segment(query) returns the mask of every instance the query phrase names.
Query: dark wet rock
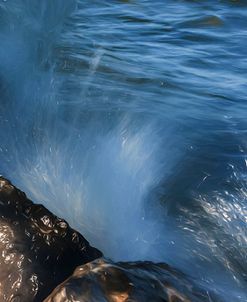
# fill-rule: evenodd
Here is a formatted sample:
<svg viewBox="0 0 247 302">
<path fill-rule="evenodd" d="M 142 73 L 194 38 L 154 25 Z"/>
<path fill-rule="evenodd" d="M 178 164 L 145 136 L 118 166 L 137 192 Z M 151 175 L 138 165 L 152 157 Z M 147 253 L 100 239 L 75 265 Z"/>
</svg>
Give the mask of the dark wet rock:
<svg viewBox="0 0 247 302">
<path fill-rule="evenodd" d="M 152 302 L 198 302 L 207 301 L 207 294 L 200 293 L 193 285 L 191 281 L 187 280 L 185 276 L 172 269 L 167 264 L 155 264 L 151 262 L 144 262 L 114 263 L 108 260 L 102 258 L 81 266 L 77 267 L 72 276 L 70 277 L 55 289 L 52 293 L 44 302 L 67 302 L 65 301 L 76 302 L 80 301 L 87 302 Z"/>
<path fill-rule="evenodd" d="M 55 216 L 43 206 L 38 204 L 34 204 L 27 198 L 25 194 L 16 188 L 8 181 L 0 176 L 0 302 L 10 301 L 17 302 L 42 301 L 54 288 L 68 277 L 78 265 L 84 264 L 102 256 L 101 252 L 90 246 L 88 242 L 77 232 L 69 227 L 66 221 Z"/>
</svg>

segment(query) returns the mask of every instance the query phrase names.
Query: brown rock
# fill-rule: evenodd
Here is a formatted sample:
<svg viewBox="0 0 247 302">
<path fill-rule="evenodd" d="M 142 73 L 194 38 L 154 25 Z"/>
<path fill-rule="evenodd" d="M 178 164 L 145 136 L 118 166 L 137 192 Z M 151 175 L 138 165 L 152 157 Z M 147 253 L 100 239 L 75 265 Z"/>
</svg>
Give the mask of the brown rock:
<svg viewBox="0 0 247 302">
<path fill-rule="evenodd" d="M 195 289 L 190 281 L 186 279 L 184 275 L 175 271 L 165 264 L 155 264 L 151 262 L 138 262 L 114 263 L 108 260 L 102 258 L 81 266 L 77 267 L 72 276 L 70 277 L 55 289 L 52 293 L 44 302 L 76 302 L 80 301 L 87 302 L 153 302 L 197 302 L 208 301 L 207 296 Z"/>
</svg>

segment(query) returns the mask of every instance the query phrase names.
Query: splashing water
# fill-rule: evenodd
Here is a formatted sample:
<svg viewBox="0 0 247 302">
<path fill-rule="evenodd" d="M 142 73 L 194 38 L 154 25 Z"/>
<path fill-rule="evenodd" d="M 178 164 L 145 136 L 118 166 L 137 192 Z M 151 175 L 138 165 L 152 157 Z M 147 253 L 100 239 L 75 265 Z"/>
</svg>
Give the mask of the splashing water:
<svg viewBox="0 0 247 302">
<path fill-rule="evenodd" d="M 196 103 L 193 96 L 201 92 L 194 81 L 195 92 L 188 91 L 191 83 L 181 86 L 180 75 L 187 70 L 186 64 L 176 57 L 175 61 L 172 53 L 178 51 L 177 45 L 165 50 L 172 59 L 163 62 L 158 51 L 158 38 L 147 42 L 138 49 L 138 36 L 144 38 L 159 28 L 161 20 L 147 21 L 146 5 L 141 6 L 138 16 L 133 17 L 123 3 L 102 6 L 97 2 L 84 4 L 80 1 L 0 1 L 0 89 L 1 93 L 0 124 L 0 171 L 35 201 L 43 203 L 56 214 L 65 218 L 94 245 L 114 260 L 150 260 L 167 262 L 197 280 L 200 285 L 219 294 L 224 300 L 245 301 L 246 291 L 247 236 L 246 231 L 246 178 L 240 172 L 239 165 L 229 167 L 230 161 L 237 160 L 241 167 L 246 149 L 235 119 L 241 110 L 228 108 L 218 117 L 218 108 L 205 109 L 203 95 L 199 95 Z M 227 141 L 231 138 L 234 145 L 241 145 L 241 152 L 228 157 L 221 166 L 228 167 L 224 172 L 215 169 L 215 162 L 220 163 L 228 151 Z M 142 32 L 142 28 L 135 29 L 134 22 L 151 23 L 146 32 Z M 98 23 L 97 31 L 87 19 L 93 16 Z M 174 83 L 167 75 L 167 70 L 174 70 Z M 123 29 L 116 23 L 115 16 L 125 22 Z M 113 18 L 111 30 L 102 23 Z M 204 110 L 209 110 L 209 118 L 204 118 Z M 170 33 L 170 25 L 164 24 L 166 32 Z M 163 86 L 168 87 L 163 101 Z M 197 53 L 187 53 L 193 60 Z M 181 71 L 177 72 L 177 63 L 181 64 Z M 218 149 L 220 136 L 222 148 Z M 164 75 L 168 78 L 167 82 L 162 79 Z M 178 28 L 178 42 L 181 34 Z M 150 45 L 157 45 L 153 51 Z"/>
<path fill-rule="evenodd" d="M 51 39 L 55 40 L 64 17 L 65 7 L 60 12 L 60 7 L 53 8 L 43 2 L 33 7 L 31 3 L 25 4 L 32 8 L 25 17 L 31 18 L 32 27 L 26 25 L 14 24 L 14 29 L 8 28 L 9 33 L 1 37 L 3 45 L 0 60 L 6 70 L 2 75 L 3 91 L 9 94 L 2 99 L 6 102 L 1 110 L 3 135 L 1 148 L 3 172 L 38 202 L 42 201 L 58 215 L 66 217 L 73 226 L 81 230 L 86 237 L 100 248 L 109 256 L 119 259 L 146 259 L 153 245 L 157 244 L 158 222 L 146 220 L 144 202 L 153 187 L 157 186 L 161 180 L 161 162 L 156 156 L 160 147 L 160 140 L 155 123 L 150 121 L 144 125 L 137 121 L 133 121 L 130 114 L 123 114 L 116 119 L 110 117 L 102 119 L 96 111 L 85 121 L 81 115 L 87 108 L 84 99 L 104 51 L 99 50 L 91 61 L 88 75 L 82 85 L 79 101 L 66 101 L 57 94 L 63 82 L 54 71 L 55 65 L 52 65 L 49 55 L 51 51 Z M 72 117 L 68 123 L 66 115 L 67 110 Z M 172 164 L 167 164 L 166 171 L 172 168 Z M 52 33 L 47 28 L 47 23 L 52 27 Z M 41 34 L 46 34 L 42 41 Z M 27 35 L 28 40 L 24 40 Z"/>
</svg>

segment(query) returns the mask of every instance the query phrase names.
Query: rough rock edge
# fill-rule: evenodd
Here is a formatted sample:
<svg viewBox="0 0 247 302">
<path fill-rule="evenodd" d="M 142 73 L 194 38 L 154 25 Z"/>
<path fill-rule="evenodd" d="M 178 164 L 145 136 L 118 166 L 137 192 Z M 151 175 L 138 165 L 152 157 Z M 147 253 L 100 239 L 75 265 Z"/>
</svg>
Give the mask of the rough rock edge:
<svg viewBox="0 0 247 302">
<path fill-rule="evenodd" d="M 69 227 L 68 223 L 64 220 L 54 215 L 42 205 L 34 203 L 26 197 L 25 193 L 21 191 L 11 184 L 11 182 L 2 177 L 0 177 L 0 266 L 0 301 L 30 302 L 32 301 L 40 302 L 59 284 L 69 276 L 77 266 L 91 261 L 102 256 L 101 252 L 90 246 L 88 242 L 81 234 Z"/>
</svg>

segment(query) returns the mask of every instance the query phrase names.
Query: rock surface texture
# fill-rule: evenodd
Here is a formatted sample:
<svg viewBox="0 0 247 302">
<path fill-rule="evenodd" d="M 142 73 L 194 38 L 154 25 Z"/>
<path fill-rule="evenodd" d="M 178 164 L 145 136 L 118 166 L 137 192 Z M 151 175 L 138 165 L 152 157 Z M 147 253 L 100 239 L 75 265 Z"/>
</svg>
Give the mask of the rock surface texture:
<svg viewBox="0 0 247 302">
<path fill-rule="evenodd" d="M 40 302 L 59 284 L 72 274 L 74 270 L 78 265 L 82 265 L 102 256 L 101 252 L 90 246 L 88 242 L 77 232 L 69 227 L 66 221 L 55 216 L 43 206 L 38 204 L 34 204 L 27 198 L 25 194 L 16 188 L 8 181 L 0 176 L 0 302 L 19 302 Z"/>
<path fill-rule="evenodd" d="M 192 302 L 219 301 L 209 298 L 209 292 L 204 293 L 193 286 L 193 282 L 184 275 L 165 264 L 157 264 L 150 262 L 123 262 L 115 263 L 102 257 L 102 253 L 89 245 L 85 238 L 70 227 L 66 221 L 55 216 L 42 205 L 35 204 L 27 198 L 25 194 L 16 188 L 7 180 L 0 176 L 0 302 L 128 302 Z"/>
<path fill-rule="evenodd" d="M 206 294 L 199 293 L 193 287 L 192 283 L 186 280 L 185 276 L 175 271 L 165 264 L 156 264 L 149 262 L 114 263 L 108 260 L 102 258 L 79 267 L 74 271 L 73 275 L 55 289 L 52 293 L 44 302 L 126 302 L 197 302 L 208 301 Z"/>
</svg>

